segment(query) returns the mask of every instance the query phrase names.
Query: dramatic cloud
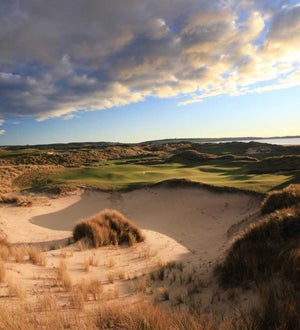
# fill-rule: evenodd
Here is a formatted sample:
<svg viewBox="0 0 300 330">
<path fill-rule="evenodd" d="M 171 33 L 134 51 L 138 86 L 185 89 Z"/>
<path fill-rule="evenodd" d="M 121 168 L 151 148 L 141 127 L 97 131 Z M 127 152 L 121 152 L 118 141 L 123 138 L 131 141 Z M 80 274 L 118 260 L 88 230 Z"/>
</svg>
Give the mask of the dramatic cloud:
<svg viewBox="0 0 300 330">
<path fill-rule="evenodd" d="M 186 99 L 182 104 L 201 102 L 206 98 L 221 94 L 236 95 L 292 87 L 300 84 L 300 6 L 295 1 L 253 0 L 244 1 L 232 0 L 215 1 L 201 0 L 88 0 L 56 0 L 46 1 L 24 0 L 1 0 L 0 5 L 0 116 L 0 126 L 5 118 L 35 116 L 39 121 L 54 117 L 61 117 L 66 120 L 74 118 L 78 112 L 99 110 L 142 101 L 151 96 L 163 98 L 184 95 Z"/>
</svg>

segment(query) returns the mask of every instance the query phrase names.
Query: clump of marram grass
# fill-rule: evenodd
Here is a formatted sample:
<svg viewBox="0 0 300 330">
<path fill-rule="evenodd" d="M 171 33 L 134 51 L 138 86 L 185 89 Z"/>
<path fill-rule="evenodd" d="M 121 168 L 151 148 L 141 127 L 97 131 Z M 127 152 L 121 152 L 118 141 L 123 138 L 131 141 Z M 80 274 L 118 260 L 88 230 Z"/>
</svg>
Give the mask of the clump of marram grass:
<svg viewBox="0 0 300 330">
<path fill-rule="evenodd" d="M 47 261 L 44 253 L 38 248 L 34 246 L 29 246 L 28 249 L 28 257 L 31 262 L 36 265 L 45 266 L 46 266 Z"/>
<path fill-rule="evenodd" d="M 298 204 L 300 204 L 300 188 L 294 185 L 290 185 L 290 186 L 282 190 L 278 191 L 274 191 L 267 195 L 262 204 L 262 206 L 261 210 L 262 214 L 265 214 L 274 212 L 275 210 L 279 210 L 285 208 L 292 207 Z"/>
<path fill-rule="evenodd" d="M 47 292 L 42 295 L 39 295 L 37 298 L 37 306 L 39 311 L 54 311 L 58 309 L 58 303 L 57 298 L 53 295 Z"/>
<path fill-rule="evenodd" d="M 0 203 L 13 204 L 17 204 L 15 205 L 20 206 L 29 207 L 33 205 L 33 202 L 29 199 L 23 196 L 20 196 L 12 194 L 0 194 Z"/>
<path fill-rule="evenodd" d="M 9 243 L 6 238 L 4 236 L 0 238 L 0 259 L 4 261 L 7 261 L 9 258 L 11 250 L 11 247 Z"/>
<path fill-rule="evenodd" d="M 76 286 L 72 292 L 72 294 L 73 292 L 72 299 L 77 297 L 79 301 L 86 302 L 84 301 L 95 300 L 93 301 L 99 300 L 103 291 L 103 285 L 101 281 L 97 279 L 95 279 L 89 282 L 83 281 L 76 285 Z M 77 307 L 77 308 L 82 309 L 82 304 L 80 303 Z M 75 305 L 75 302 L 73 302 L 73 305 Z"/>
<path fill-rule="evenodd" d="M 75 241 L 83 240 L 88 241 L 90 246 L 98 248 L 98 247 L 108 245 L 118 245 L 124 243 L 126 243 L 131 246 L 136 242 L 140 242 L 144 240 L 144 237 L 139 227 L 133 222 L 117 211 L 108 209 L 105 210 L 85 220 L 79 222 L 73 229 L 73 236 Z"/>
<path fill-rule="evenodd" d="M 262 288 L 260 298 L 259 304 L 251 311 L 248 323 L 251 329 L 300 329 L 300 295 L 298 290 L 295 290 L 294 286 L 289 282 L 282 279 L 274 279 Z"/>
<path fill-rule="evenodd" d="M 6 270 L 4 262 L 1 260 L 0 261 L 0 283 L 4 282 L 6 275 Z"/>
<path fill-rule="evenodd" d="M 72 283 L 71 278 L 67 269 L 66 263 L 64 259 L 61 259 L 58 267 L 56 270 L 56 278 L 57 284 L 61 286 L 65 291 L 71 291 L 72 285 Z"/>
<path fill-rule="evenodd" d="M 300 273 L 300 255 L 299 251 L 300 229 L 300 208 L 291 208 L 278 211 L 271 214 L 263 221 L 254 226 L 233 244 L 229 252 L 222 265 L 217 266 L 217 272 L 220 282 L 223 287 L 242 286 L 252 281 L 258 284 L 269 280 L 276 273 L 284 276 L 295 284 L 295 286 L 300 287 L 299 283 Z"/>
<path fill-rule="evenodd" d="M 16 283 L 12 281 L 9 281 L 8 285 L 9 291 L 9 296 L 14 297 L 16 297 L 20 299 L 25 299 L 27 294 L 26 295 L 26 290 L 21 285 Z"/>
<path fill-rule="evenodd" d="M 12 257 L 15 259 L 16 263 L 23 263 L 27 254 L 27 247 L 24 245 L 20 245 L 22 246 L 16 246 L 12 247 L 11 252 Z"/>
</svg>

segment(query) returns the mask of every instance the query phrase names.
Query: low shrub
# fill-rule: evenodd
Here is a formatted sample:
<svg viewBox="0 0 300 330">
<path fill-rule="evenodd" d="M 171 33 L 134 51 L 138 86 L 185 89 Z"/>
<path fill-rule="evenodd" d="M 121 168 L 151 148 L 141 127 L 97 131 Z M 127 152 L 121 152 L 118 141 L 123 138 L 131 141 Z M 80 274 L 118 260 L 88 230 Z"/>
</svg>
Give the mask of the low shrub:
<svg viewBox="0 0 300 330">
<path fill-rule="evenodd" d="M 116 245 L 124 243 L 131 245 L 135 242 L 140 242 L 144 240 L 144 237 L 140 229 L 137 225 L 120 213 L 114 210 L 107 209 L 87 219 L 77 223 L 73 230 L 73 236 L 75 241 L 82 240 L 88 241 L 91 247 L 98 247 L 108 245 Z"/>
</svg>

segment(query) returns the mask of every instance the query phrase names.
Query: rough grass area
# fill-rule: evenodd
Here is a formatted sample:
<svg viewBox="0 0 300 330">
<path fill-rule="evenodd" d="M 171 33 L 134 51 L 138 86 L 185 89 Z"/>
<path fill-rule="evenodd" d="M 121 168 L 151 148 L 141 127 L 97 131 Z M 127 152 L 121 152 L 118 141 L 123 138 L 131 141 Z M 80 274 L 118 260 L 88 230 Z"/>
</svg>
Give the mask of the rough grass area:
<svg viewBox="0 0 300 330">
<path fill-rule="evenodd" d="M 181 151 L 167 159 L 166 162 L 173 163 L 183 163 L 183 164 L 187 163 L 200 162 L 198 163 L 204 162 L 215 159 L 217 156 L 216 156 L 212 154 L 205 154 L 193 149 L 189 150 L 187 150 Z"/>
<path fill-rule="evenodd" d="M 144 240 L 144 237 L 139 227 L 133 222 L 120 213 L 114 210 L 106 209 L 105 210 L 89 218 L 78 223 L 73 230 L 73 236 L 75 241 L 84 240 L 88 242 L 90 246 L 98 248 L 98 247 L 108 245 L 117 245 L 125 243 L 132 245 L 136 242 L 140 242 Z"/>
<path fill-rule="evenodd" d="M 31 199 L 26 197 L 15 194 L 9 193 L 11 194 L 0 194 L 0 203 L 10 204 L 14 204 L 17 206 L 28 207 L 32 206 L 33 203 Z"/>
<path fill-rule="evenodd" d="M 82 312 L 77 308 L 68 312 L 56 308 L 57 304 L 53 297 L 48 295 L 41 302 L 43 312 L 38 312 L 29 306 L 24 304 L 19 303 L 13 308 L 8 308 L 2 305 L 0 307 L 0 329 L 14 330 L 19 329 L 87 329 L 91 330 L 102 329 L 147 330 L 158 330 L 183 329 L 196 330 L 235 329 L 246 329 L 246 325 L 242 322 L 235 322 L 231 320 L 221 321 L 217 321 L 211 316 L 206 317 L 197 313 L 190 313 L 184 310 L 168 310 L 156 305 L 142 301 L 130 305 L 108 304 L 102 303 L 96 306 L 92 311 Z"/>
<path fill-rule="evenodd" d="M 247 329 L 300 329 L 300 296 L 299 292 L 300 286 L 300 220 L 299 191 L 297 187 L 292 186 L 282 191 L 277 191 L 269 195 L 265 200 L 262 206 L 264 213 L 271 212 L 261 222 L 254 226 L 233 244 L 223 263 L 216 268 L 216 274 L 222 288 L 240 287 L 249 289 L 255 287 L 258 293 L 258 302 L 246 318 Z"/>
<path fill-rule="evenodd" d="M 285 208 L 294 206 L 300 203 L 300 186 L 294 185 L 292 185 L 280 191 L 275 191 L 271 193 L 267 196 L 263 202 L 262 207 L 262 213 L 265 214 L 274 212 L 275 210 L 279 210 Z"/>
<path fill-rule="evenodd" d="M 282 156 L 269 157 L 264 159 L 257 163 L 252 165 L 249 170 L 249 173 L 254 173 L 258 174 L 269 173 L 284 172 L 295 171 L 299 171 L 300 165 L 300 155 L 280 155 Z"/>
<path fill-rule="evenodd" d="M 263 330 L 268 329 L 300 329 L 300 294 L 290 282 L 282 279 L 273 280 L 261 290 L 261 300 L 259 304 L 252 312 L 248 322 L 248 329 L 259 329 Z"/>
<path fill-rule="evenodd" d="M 221 285 L 224 287 L 237 286 L 242 286 L 252 281 L 259 283 L 269 280 L 276 272 L 293 281 L 300 277 L 300 250 L 299 246 L 300 232 L 300 208 L 290 208 L 275 212 L 270 215 L 262 222 L 255 226 L 242 237 L 233 244 L 223 264 L 218 267 L 217 271 Z"/>
</svg>

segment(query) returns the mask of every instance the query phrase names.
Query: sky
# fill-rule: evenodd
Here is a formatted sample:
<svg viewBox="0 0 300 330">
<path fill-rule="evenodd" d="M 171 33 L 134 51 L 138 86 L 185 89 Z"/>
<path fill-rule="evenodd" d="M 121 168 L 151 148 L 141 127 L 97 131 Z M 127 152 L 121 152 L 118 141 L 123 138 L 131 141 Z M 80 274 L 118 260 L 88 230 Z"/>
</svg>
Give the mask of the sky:
<svg viewBox="0 0 300 330">
<path fill-rule="evenodd" d="M 300 135 L 300 0 L 87 0 L 0 0 L 0 145 L 56 143 L 90 141 L 135 142 L 168 138 L 198 138 L 255 136 L 260 137 Z"/>
</svg>

